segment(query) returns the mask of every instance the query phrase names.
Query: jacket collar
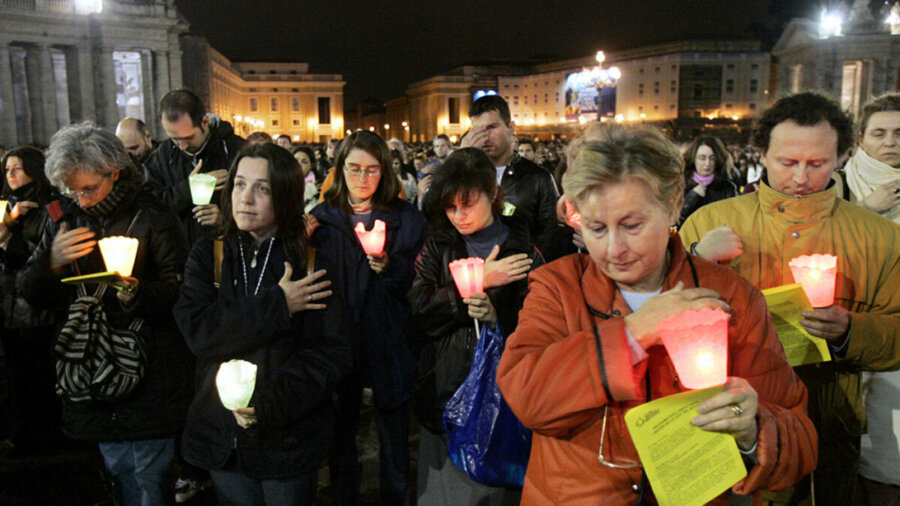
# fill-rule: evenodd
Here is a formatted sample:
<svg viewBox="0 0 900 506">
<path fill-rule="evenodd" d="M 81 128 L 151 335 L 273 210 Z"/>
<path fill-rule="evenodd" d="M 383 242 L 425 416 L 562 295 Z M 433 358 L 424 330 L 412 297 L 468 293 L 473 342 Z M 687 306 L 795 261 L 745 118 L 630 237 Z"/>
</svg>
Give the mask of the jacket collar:
<svg viewBox="0 0 900 506">
<path fill-rule="evenodd" d="M 831 186 L 822 191 L 812 194 L 796 196 L 784 194 L 775 190 L 768 185 L 766 181 L 762 181 L 758 190 L 760 204 L 762 212 L 771 217 L 793 223 L 802 223 L 819 221 L 832 215 L 838 203 L 837 195 Z"/>
</svg>

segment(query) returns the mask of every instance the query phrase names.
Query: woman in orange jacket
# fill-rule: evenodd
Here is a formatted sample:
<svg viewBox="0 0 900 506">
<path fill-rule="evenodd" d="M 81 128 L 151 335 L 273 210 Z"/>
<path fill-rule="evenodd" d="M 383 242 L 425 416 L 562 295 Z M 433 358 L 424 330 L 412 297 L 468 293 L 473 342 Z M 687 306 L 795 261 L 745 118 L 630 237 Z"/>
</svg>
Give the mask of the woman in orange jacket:
<svg viewBox="0 0 900 506">
<path fill-rule="evenodd" d="M 653 494 L 646 486 L 639 458 L 624 423 L 623 415 L 638 404 L 686 390 L 680 383 L 655 327 L 662 319 L 689 310 L 720 307 L 730 313 L 728 379 L 719 393 L 700 404 L 692 423 L 702 429 L 733 435 L 748 467 L 748 475 L 732 488 L 737 494 L 788 488 L 815 467 L 817 436 L 806 414 L 806 390 L 787 363 L 761 293 L 728 269 L 689 255 L 670 230 L 678 219 L 684 194 L 683 163 L 676 147 L 654 129 L 630 133 L 616 125 L 601 127 L 596 141 L 584 143 L 563 183 L 565 194 L 581 215 L 581 230 L 589 254 L 570 255 L 533 272 L 516 332 L 510 336 L 496 378 L 506 401 L 525 426 L 535 431 L 521 504 L 632 504 Z"/>
</svg>

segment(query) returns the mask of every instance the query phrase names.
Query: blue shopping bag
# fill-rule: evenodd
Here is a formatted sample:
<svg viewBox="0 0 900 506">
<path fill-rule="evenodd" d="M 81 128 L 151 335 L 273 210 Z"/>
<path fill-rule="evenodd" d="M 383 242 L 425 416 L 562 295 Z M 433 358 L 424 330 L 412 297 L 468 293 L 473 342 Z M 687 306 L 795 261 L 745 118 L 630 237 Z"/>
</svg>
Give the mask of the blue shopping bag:
<svg viewBox="0 0 900 506">
<path fill-rule="evenodd" d="M 531 431 L 525 428 L 512 412 L 502 397 L 496 382 L 497 369 L 505 344 L 506 336 L 498 322 L 496 329 L 487 324 L 482 326 L 470 371 L 466 379 L 447 404 L 443 414 L 443 422 L 449 438 L 449 455 L 453 464 L 475 481 L 488 486 L 511 488 L 523 486 L 531 444 Z"/>
</svg>

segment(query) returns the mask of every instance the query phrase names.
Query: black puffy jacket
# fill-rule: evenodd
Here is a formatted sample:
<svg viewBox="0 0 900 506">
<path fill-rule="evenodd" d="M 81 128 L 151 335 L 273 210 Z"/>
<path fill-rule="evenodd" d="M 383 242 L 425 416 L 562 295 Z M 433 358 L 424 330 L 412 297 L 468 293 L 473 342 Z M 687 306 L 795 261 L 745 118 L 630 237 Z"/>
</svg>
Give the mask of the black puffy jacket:
<svg viewBox="0 0 900 506">
<path fill-rule="evenodd" d="M 419 342 L 419 356 L 414 398 L 414 410 L 422 425 L 432 432 L 438 434 L 443 433 L 442 418 L 444 407 L 469 373 L 477 339 L 473 321 L 453 281 L 448 264 L 457 259 L 469 257 L 463 238 L 455 229 L 437 233 L 427 240 L 416 261 L 416 278 L 407 296 L 412 312 L 412 319 Z M 500 325 L 508 336 L 517 327 L 518 315 L 527 292 L 527 279 L 522 280 L 504 286 L 487 289 L 487 293 L 497 312 Z M 530 240 L 525 223 L 514 217 L 500 217 L 511 231 L 501 247 L 498 258 L 526 252 L 533 260 L 532 269 L 543 264 L 543 259 Z"/>
<path fill-rule="evenodd" d="M 503 173 L 500 185 L 503 191 L 504 201 L 512 204 L 516 207 L 514 215 L 523 219 L 527 224 L 531 239 L 541 252 L 554 250 L 549 246 L 556 231 L 557 222 L 556 205 L 559 195 L 551 174 L 533 162 L 515 154 Z M 547 257 L 548 262 L 555 259 Z"/>
<path fill-rule="evenodd" d="M 173 312 L 191 350 L 198 357 L 195 399 L 190 408 L 181 450 L 187 461 L 203 468 L 236 471 L 257 479 L 282 479 L 310 472 L 316 469 L 328 451 L 334 424 L 333 390 L 351 364 L 351 347 L 344 304 L 338 293 L 320 301 L 328 308 L 289 314 L 283 290 L 277 285 L 285 272 L 284 262 L 290 260 L 296 280 L 305 276 L 306 260 L 288 258 L 280 240 L 276 239 L 269 254 L 265 240 L 259 249 L 256 269 L 251 264 L 250 241 L 244 241 L 246 266 L 242 266 L 238 240 L 226 240 L 223 253 L 220 288 L 214 286 L 213 239 L 201 239 L 193 248 L 187 263 L 182 293 Z M 215 382 L 219 364 L 233 359 L 242 359 L 257 365 L 257 380 L 249 406 L 255 408 L 258 422 L 247 429 L 240 428 L 231 412 L 222 405 Z M 330 269 L 327 259 L 319 253 L 316 259 L 316 269 Z M 253 295 L 262 265 L 266 265 L 257 295 Z M 248 281 L 244 281 L 245 268 Z"/>
<path fill-rule="evenodd" d="M 160 198 L 174 210 L 180 222 L 182 230 L 190 245 L 203 237 L 211 237 L 215 235 L 215 228 L 201 225 L 194 219 L 192 211 L 193 206 L 188 180 L 188 176 L 202 159 L 203 164 L 201 173 L 222 169 L 228 170 L 237 153 L 243 145 L 244 140 L 235 134 L 231 124 L 210 115 L 209 129 L 211 129 L 209 138 L 205 146 L 197 153 L 189 154 L 182 150 L 170 139 L 163 141 L 143 164 L 145 179 L 145 187 Z M 220 192 L 216 191 L 210 203 L 219 204 Z"/>
<path fill-rule="evenodd" d="M 111 288 L 106 291 L 103 302 L 110 324 L 116 327 L 126 327 L 135 317 L 144 318 L 146 358 L 145 375 L 135 391 L 127 398 L 116 402 L 63 402 L 63 428 L 70 437 L 100 441 L 137 440 L 172 437 L 181 431 L 190 397 L 190 372 L 193 367 L 193 361 L 172 317 L 172 307 L 177 298 L 186 254 L 186 250 L 175 218 L 168 206 L 144 190 L 139 190 L 124 201 L 107 218 L 96 218 L 88 215 L 69 199 L 62 199 L 63 217 L 57 222 L 50 221 L 33 256 L 27 264 L 20 288 L 31 305 L 65 311 L 77 295 L 75 287 L 61 283 L 60 279 L 76 275 L 73 264 L 68 264 L 57 273 L 50 270 L 50 248 L 61 223 L 66 222 L 69 228 L 86 227 L 97 234 L 96 239 L 109 236 L 124 235 L 138 210 L 142 212 L 129 235 L 140 240 L 132 275 L 140 281 L 136 297 L 131 306 L 122 305 Z M 81 274 L 102 272 L 106 270 L 98 247 L 77 261 Z M 96 285 L 85 285 L 89 294 L 94 292 Z"/>
</svg>

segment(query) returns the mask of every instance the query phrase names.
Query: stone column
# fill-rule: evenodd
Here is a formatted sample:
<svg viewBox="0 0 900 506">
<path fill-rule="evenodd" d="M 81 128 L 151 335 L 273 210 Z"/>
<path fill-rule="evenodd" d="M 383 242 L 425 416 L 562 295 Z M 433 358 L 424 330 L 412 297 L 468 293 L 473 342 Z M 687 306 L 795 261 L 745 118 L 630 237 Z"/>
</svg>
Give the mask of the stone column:
<svg viewBox="0 0 900 506">
<path fill-rule="evenodd" d="M 98 123 L 96 101 L 94 78 L 94 58 L 92 49 L 90 45 L 86 43 L 77 46 L 77 63 L 78 71 L 77 78 L 70 80 L 71 81 L 77 79 L 80 99 L 80 107 L 78 120 L 84 121 L 89 120 Z"/>
<path fill-rule="evenodd" d="M 28 109 L 31 120 L 30 126 L 31 130 L 30 135 L 27 136 L 29 143 L 46 144 L 49 139 L 44 138 L 45 133 L 42 109 L 42 95 L 41 70 L 39 50 L 37 46 L 26 46 L 25 63 L 25 81 L 28 91 Z"/>
<path fill-rule="evenodd" d="M 101 80 L 99 87 L 98 119 L 98 123 L 102 126 L 109 129 L 114 129 L 119 120 L 118 115 L 118 108 L 116 102 L 116 82 L 113 58 L 113 48 L 108 46 L 101 46 L 99 57 L 100 76 Z"/>
<path fill-rule="evenodd" d="M 0 144 L 11 146 L 19 143 L 15 114 L 15 104 L 13 90 L 13 84 L 11 63 L 8 43 L 5 41 L 0 42 Z"/>
<path fill-rule="evenodd" d="M 59 128 L 57 116 L 57 110 L 56 83 L 50 46 L 46 44 L 38 44 L 38 53 L 40 60 L 40 74 L 41 88 L 40 92 L 41 100 L 41 111 L 44 136 L 47 144 L 53 135 Z"/>
<path fill-rule="evenodd" d="M 167 52 L 168 58 L 168 71 L 169 87 L 166 91 L 173 89 L 178 89 L 183 87 L 182 60 L 182 52 L 179 43 L 177 34 L 169 34 L 169 48 Z M 204 105 L 209 106 L 209 104 Z"/>
<path fill-rule="evenodd" d="M 155 86 L 153 58 L 153 52 L 150 50 L 141 50 L 139 52 L 141 59 L 141 70 L 142 74 L 141 79 L 142 84 L 141 89 L 143 106 L 142 107 L 142 119 L 146 124 L 153 114 L 154 106 Z"/>
<path fill-rule="evenodd" d="M 169 57 L 167 51 L 153 51 L 153 57 L 154 77 L 155 86 L 154 88 L 155 92 L 151 99 L 152 101 L 150 109 L 152 113 L 145 121 L 154 133 L 154 136 L 163 136 L 163 132 L 160 122 L 160 117 L 161 111 L 158 110 L 158 104 L 163 95 L 169 91 L 171 87 L 169 76 Z"/>
</svg>

